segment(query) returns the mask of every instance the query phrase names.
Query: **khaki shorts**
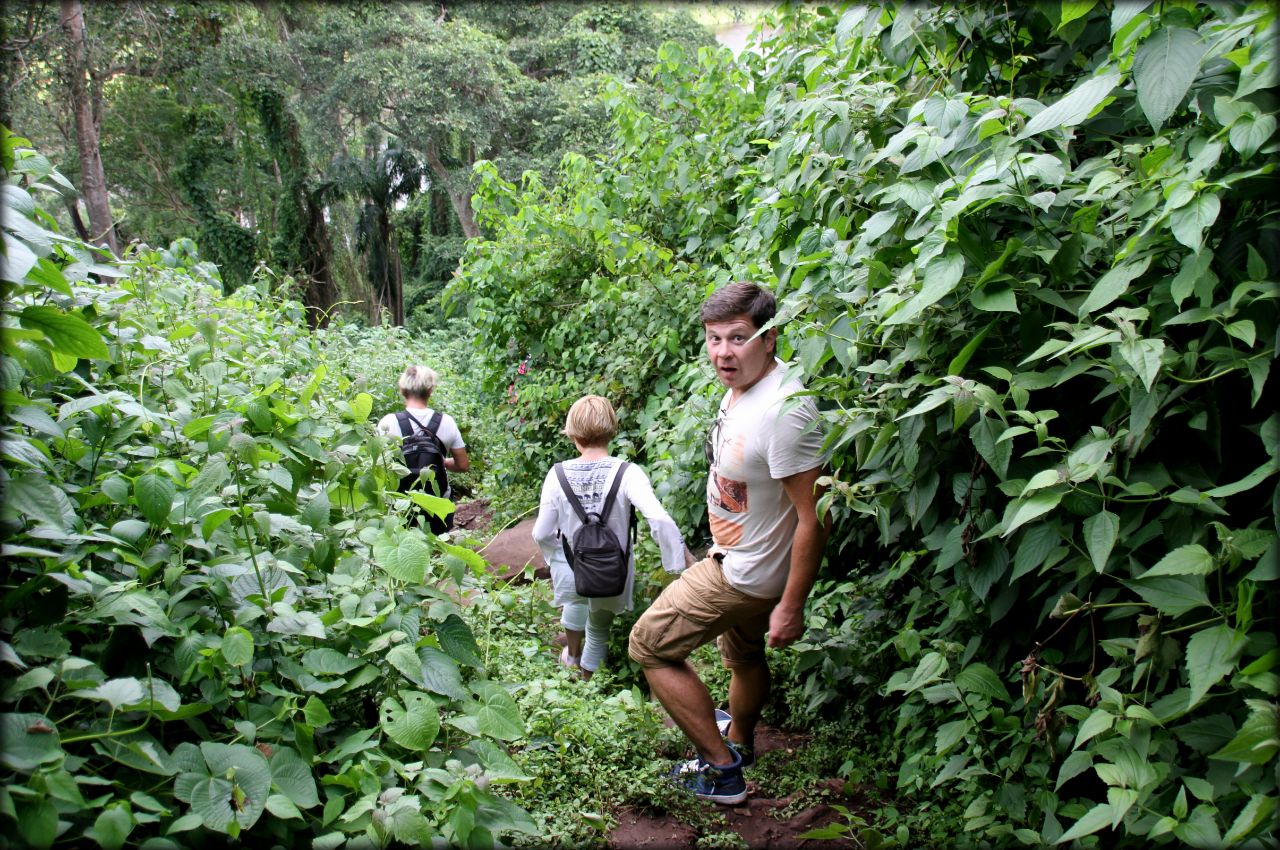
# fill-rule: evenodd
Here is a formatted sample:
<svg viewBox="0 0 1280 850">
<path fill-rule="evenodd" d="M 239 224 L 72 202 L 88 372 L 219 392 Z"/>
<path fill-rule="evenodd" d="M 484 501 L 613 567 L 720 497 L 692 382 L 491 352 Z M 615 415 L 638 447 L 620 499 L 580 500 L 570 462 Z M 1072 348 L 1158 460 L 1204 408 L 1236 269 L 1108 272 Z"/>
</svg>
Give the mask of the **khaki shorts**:
<svg viewBox="0 0 1280 850">
<path fill-rule="evenodd" d="M 745 594 L 731 586 L 724 577 L 719 560 L 709 558 L 693 565 L 664 590 L 632 627 L 629 642 L 629 656 L 644 667 L 659 667 L 682 662 L 698 647 L 718 639 L 718 646 L 724 665 L 729 668 L 757 663 L 765 658 L 765 634 L 768 628 L 770 614 L 779 599 L 762 599 Z"/>
</svg>

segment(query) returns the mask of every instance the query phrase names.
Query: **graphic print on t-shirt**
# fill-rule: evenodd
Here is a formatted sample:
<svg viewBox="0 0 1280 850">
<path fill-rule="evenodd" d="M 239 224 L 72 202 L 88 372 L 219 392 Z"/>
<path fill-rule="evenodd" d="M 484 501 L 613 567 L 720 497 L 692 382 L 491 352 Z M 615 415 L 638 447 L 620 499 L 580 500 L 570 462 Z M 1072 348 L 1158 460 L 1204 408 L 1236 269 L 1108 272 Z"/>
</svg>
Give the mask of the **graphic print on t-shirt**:
<svg viewBox="0 0 1280 850">
<path fill-rule="evenodd" d="M 718 462 L 712 469 L 708 478 L 708 500 L 710 504 L 730 514 L 745 514 L 749 508 L 748 488 L 746 482 L 734 480 L 721 475 Z M 713 511 L 709 517 L 713 538 L 719 546 L 732 546 L 741 542 L 743 531 L 742 523 L 718 516 Z M 716 452 L 719 457 L 723 451 L 740 460 L 744 451 L 744 438 L 740 436 L 730 440 Z"/>
</svg>

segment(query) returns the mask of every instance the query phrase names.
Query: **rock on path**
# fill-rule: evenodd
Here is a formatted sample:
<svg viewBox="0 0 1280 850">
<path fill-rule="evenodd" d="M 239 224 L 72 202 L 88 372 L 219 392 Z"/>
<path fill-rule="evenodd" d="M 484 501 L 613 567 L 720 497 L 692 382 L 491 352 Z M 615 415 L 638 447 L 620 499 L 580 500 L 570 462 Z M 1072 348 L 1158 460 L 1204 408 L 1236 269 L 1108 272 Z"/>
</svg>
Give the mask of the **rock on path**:
<svg viewBox="0 0 1280 850">
<path fill-rule="evenodd" d="M 529 518 L 512 527 L 497 534 L 477 553 L 498 571 L 500 570 L 502 579 L 509 581 L 519 577 L 528 565 L 532 564 L 535 569 L 535 578 L 549 578 L 549 571 L 532 536 L 532 531 L 535 519 Z"/>
</svg>

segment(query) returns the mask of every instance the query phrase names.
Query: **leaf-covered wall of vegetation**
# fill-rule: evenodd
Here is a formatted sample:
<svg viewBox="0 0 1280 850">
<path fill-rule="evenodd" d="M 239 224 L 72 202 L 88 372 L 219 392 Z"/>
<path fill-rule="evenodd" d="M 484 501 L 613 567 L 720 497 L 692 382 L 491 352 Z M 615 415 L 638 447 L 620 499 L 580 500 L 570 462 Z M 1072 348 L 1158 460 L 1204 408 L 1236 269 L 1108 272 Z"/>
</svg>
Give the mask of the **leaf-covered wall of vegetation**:
<svg viewBox="0 0 1280 850">
<path fill-rule="evenodd" d="M 956 817 L 972 842 L 1146 846 L 1153 842 L 1212 847 L 1273 841 L 1277 791 L 1277 446 L 1280 434 L 1273 366 L 1277 343 L 1276 39 L 1275 7 L 1265 3 L 1083 3 L 966 8 L 922 5 L 799 7 L 778 14 L 779 33 L 760 56 L 665 48 L 654 76 L 662 103 L 642 104 L 621 87 L 613 93 L 614 152 L 593 162 L 570 157 L 554 190 L 532 177 L 513 185 L 482 163 L 476 205 L 491 238 L 470 242 L 450 297 L 468 313 L 492 385 L 505 385 L 517 360 L 531 358 L 510 425 L 530 446 L 508 474 L 515 481 L 545 466 L 566 407 L 581 391 L 605 392 L 624 409 L 623 449 L 648 464 L 674 516 L 688 529 L 702 520 L 698 443 L 716 387 L 699 360 L 698 301 L 722 281 L 752 277 L 780 293 L 781 348 L 818 399 L 826 429 L 835 530 L 798 661 L 810 710 L 857 719 L 895 767 L 897 791 Z"/>
<path fill-rule="evenodd" d="M 423 354 L 402 329 L 307 328 L 302 306 L 249 286 L 223 297 L 216 267 L 198 259 L 189 240 L 162 251 L 134 250 L 121 262 L 99 263 L 88 245 L 61 233 L 41 202 L 72 188 L 45 158 L 5 131 L 2 406 L 4 603 L 0 607 L 0 743 L 0 845 L 39 848 L 91 841 L 102 847 L 202 847 L 240 837 L 246 846 L 338 847 L 348 842 L 489 846 L 535 828 L 528 814 L 498 789 L 530 779 L 511 761 L 507 743 L 525 735 L 524 719 L 507 686 L 489 678 L 487 650 L 481 650 L 459 604 L 485 566 L 473 551 L 405 526 L 405 502 L 393 492 L 402 468 L 389 441 L 372 434 L 370 413 L 394 408 L 398 372 Z"/>
</svg>

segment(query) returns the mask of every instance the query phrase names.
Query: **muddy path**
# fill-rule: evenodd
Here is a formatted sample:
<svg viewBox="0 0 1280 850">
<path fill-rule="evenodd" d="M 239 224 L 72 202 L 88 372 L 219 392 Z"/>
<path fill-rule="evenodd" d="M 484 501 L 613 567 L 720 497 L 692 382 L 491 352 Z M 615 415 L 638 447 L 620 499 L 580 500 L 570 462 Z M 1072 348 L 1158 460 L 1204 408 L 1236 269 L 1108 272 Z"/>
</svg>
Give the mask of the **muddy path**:
<svg viewBox="0 0 1280 850">
<path fill-rule="evenodd" d="M 711 803 L 697 803 L 680 812 L 663 811 L 660 807 L 626 806 L 612 813 L 617 823 L 605 839 L 610 850 L 654 850 L 695 847 L 701 839 L 716 835 L 715 844 L 720 847 L 726 832 L 736 833 L 747 850 L 843 850 L 862 846 L 850 837 L 803 839 L 801 834 L 847 821 L 836 805 L 851 811 L 866 810 L 867 803 L 860 791 L 837 777 L 815 777 L 811 784 L 783 796 L 769 796 L 770 777 L 798 755 L 810 742 L 806 735 L 761 724 L 756 730 L 757 765 L 745 772 L 750 797 L 740 806 L 721 806 Z M 493 533 L 490 508 L 483 500 L 458 504 L 454 526 L 467 531 L 477 542 L 477 551 L 503 579 L 521 581 L 528 566 L 532 565 L 535 579 L 548 577 L 547 569 L 531 534 L 533 516 Z"/>
</svg>

